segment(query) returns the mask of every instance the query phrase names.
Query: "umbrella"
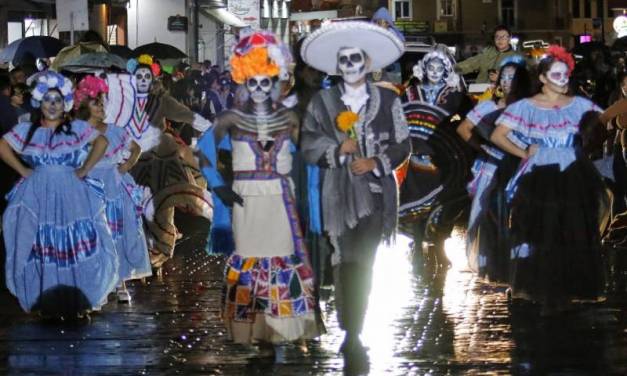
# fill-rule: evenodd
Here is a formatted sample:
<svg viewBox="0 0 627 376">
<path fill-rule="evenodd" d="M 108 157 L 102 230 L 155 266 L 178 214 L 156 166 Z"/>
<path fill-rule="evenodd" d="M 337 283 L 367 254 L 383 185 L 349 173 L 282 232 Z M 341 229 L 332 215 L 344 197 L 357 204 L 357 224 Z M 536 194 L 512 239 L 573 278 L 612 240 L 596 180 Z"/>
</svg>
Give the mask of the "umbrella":
<svg viewBox="0 0 627 376">
<path fill-rule="evenodd" d="M 55 59 L 52 64 L 51 68 L 58 71 L 61 66 L 66 64 L 70 61 L 84 54 L 96 52 L 108 52 L 106 47 L 101 44 L 97 42 L 80 42 L 70 46 L 66 47 L 61 50 L 57 55 Z"/>
<path fill-rule="evenodd" d="M 129 47 L 121 45 L 110 45 L 109 47 L 109 51 L 113 54 L 117 55 L 126 59 L 132 57 L 133 51 Z"/>
<path fill-rule="evenodd" d="M 137 47 L 133 52 L 132 56 L 137 57 L 143 54 L 147 54 L 152 56 L 158 59 L 181 59 L 187 57 L 187 55 L 177 48 L 173 46 L 161 43 L 154 42 Z"/>
<path fill-rule="evenodd" d="M 54 56 L 66 45 L 63 42 L 55 38 L 47 36 L 32 36 L 17 40 L 8 45 L 0 54 L 0 63 L 4 63 L 11 62 L 15 65 L 21 63 L 23 59 L 29 55 L 35 58 L 46 58 Z"/>
<path fill-rule="evenodd" d="M 110 69 L 112 68 L 122 70 L 126 70 L 126 59 L 112 53 L 100 52 L 94 52 L 81 55 L 64 64 L 59 67 L 60 69 L 78 73 L 83 73 L 92 72 L 96 70 Z"/>
</svg>

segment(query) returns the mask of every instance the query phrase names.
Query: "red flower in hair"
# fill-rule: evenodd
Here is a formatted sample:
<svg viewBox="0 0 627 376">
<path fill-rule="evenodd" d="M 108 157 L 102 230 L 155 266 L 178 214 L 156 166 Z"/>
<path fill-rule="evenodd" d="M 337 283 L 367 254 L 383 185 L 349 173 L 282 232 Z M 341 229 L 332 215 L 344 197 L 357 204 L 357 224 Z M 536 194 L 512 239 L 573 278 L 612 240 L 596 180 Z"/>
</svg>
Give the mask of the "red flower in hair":
<svg viewBox="0 0 627 376">
<path fill-rule="evenodd" d="M 161 72 L 161 68 L 160 64 L 156 63 L 152 63 L 150 66 L 151 71 L 154 77 L 158 77 L 159 76 Z"/>
<path fill-rule="evenodd" d="M 575 66 L 575 62 L 573 56 L 569 53 L 563 47 L 556 45 L 551 45 L 547 50 L 547 55 L 552 57 L 556 60 L 560 61 L 564 63 L 568 66 L 568 71 L 569 75 L 573 71 Z"/>
</svg>

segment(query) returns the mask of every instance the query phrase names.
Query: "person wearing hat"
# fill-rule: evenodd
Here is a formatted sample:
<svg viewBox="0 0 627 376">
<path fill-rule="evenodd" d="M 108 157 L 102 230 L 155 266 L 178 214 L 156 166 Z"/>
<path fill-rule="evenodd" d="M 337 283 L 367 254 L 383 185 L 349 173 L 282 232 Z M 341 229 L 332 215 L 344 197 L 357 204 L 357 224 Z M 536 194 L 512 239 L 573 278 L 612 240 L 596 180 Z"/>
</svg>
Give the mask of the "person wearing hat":
<svg viewBox="0 0 627 376">
<path fill-rule="evenodd" d="M 393 91 L 375 86 L 365 78 L 368 73 L 389 65 L 399 58 L 404 50 L 404 45 L 394 33 L 373 23 L 356 21 L 329 23 L 313 33 L 302 43 L 301 56 L 307 64 L 330 75 L 341 76 L 340 83 L 326 90 L 322 90 L 312 97 L 303 120 L 301 147 L 306 162 L 320 166 L 322 185 L 320 195 L 323 229 L 330 237 L 334 248 L 332 260 L 339 324 L 346 334 L 340 350 L 347 360 L 368 358 L 359 336 L 362 330 L 372 278 L 372 268 L 377 247 L 383 239 L 390 240 L 396 231 L 398 191 L 393 171 L 408 158 L 410 153 L 409 131 L 400 100 Z"/>
</svg>

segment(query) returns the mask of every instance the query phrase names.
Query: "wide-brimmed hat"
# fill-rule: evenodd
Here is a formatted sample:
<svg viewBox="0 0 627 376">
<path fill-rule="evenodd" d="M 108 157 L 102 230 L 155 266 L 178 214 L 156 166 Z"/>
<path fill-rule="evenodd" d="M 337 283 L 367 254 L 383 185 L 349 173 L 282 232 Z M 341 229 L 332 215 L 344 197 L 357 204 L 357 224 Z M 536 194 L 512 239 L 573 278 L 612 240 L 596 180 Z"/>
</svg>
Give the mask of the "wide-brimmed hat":
<svg viewBox="0 0 627 376">
<path fill-rule="evenodd" d="M 395 62 L 404 53 L 404 44 L 394 33 L 373 23 L 361 21 L 345 21 L 326 24 L 306 38 L 301 49 L 301 56 L 306 63 L 316 69 L 331 75 L 338 75 L 337 68 L 337 53 L 342 48 L 359 48 L 367 54 L 371 61 L 370 71 L 379 70 Z"/>
</svg>

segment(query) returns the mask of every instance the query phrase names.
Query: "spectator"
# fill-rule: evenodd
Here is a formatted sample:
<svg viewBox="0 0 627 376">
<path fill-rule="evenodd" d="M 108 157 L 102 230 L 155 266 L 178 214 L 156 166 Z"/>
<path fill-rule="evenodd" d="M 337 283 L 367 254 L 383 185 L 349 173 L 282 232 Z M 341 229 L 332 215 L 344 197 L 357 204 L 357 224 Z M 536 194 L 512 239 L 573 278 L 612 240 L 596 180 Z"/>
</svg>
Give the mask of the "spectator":
<svg viewBox="0 0 627 376">
<path fill-rule="evenodd" d="M 20 123 L 24 120 L 23 116 L 28 114 L 29 111 L 24 107 L 26 94 L 28 91 L 28 86 L 24 84 L 17 84 L 11 86 L 10 95 L 10 103 L 14 110 L 16 116 L 19 120 Z"/>
<path fill-rule="evenodd" d="M 21 84 L 25 84 L 26 82 L 26 74 L 24 70 L 19 66 L 10 71 L 10 84 L 12 85 Z"/>
<path fill-rule="evenodd" d="M 12 105 L 11 107 L 11 102 L 10 98 L 11 94 L 11 90 L 10 79 L 5 76 L 0 76 L 0 114 L 3 114 L 0 117 L 0 136 L 4 135 L 7 132 L 14 126 L 17 124 L 17 115 Z"/>
<path fill-rule="evenodd" d="M 513 50 L 511 46 L 511 32 L 505 25 L 499 25 L 494 29 L 493 36 L 493 45 L 486 48 L 480 53 L 456 64 L 455 69 L 458 73 L 465 75 L 474 72 L 478 72 L 476 83 L 487 83 L 491 81 L 496 81 L 497 71 L 502 60 L 507 57 L 518 53 Z M 493 72 L 489 73 L 490 69 Z"/>
</svg>

